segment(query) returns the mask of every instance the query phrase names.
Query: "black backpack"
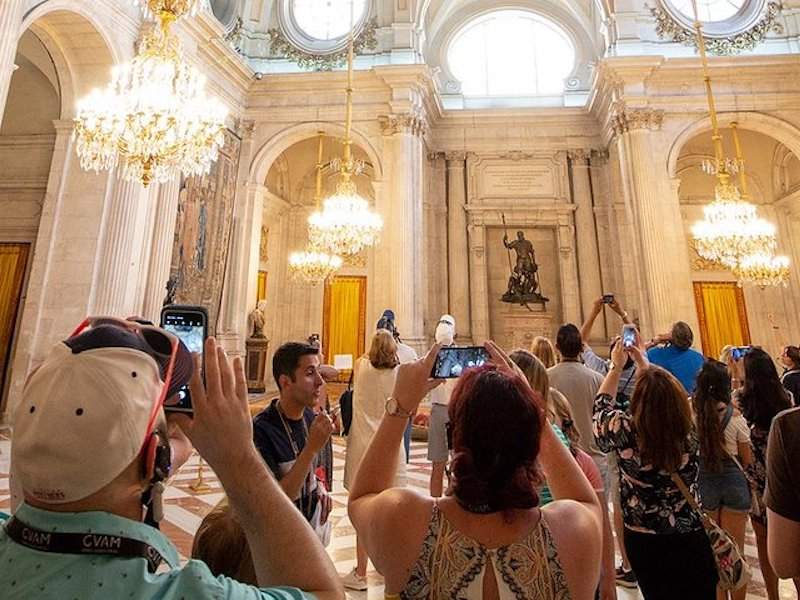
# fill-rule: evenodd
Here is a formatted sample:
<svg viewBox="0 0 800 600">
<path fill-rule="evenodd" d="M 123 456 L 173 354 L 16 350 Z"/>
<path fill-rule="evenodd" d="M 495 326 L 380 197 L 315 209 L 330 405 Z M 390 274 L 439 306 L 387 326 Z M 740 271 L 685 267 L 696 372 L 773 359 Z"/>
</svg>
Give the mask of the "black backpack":
<svg viewBox="0 0 800 600">
<path fill-rule="evenodd" d="M 348 387 L 341 395 L 339 399 L 339 404 L 342 423 L 342 435 L 348 435 L 352 422 L 353 414 L 353 394 L 352 387 L 353 375 L 352 371 L 348 383 Z"/>
</svg>

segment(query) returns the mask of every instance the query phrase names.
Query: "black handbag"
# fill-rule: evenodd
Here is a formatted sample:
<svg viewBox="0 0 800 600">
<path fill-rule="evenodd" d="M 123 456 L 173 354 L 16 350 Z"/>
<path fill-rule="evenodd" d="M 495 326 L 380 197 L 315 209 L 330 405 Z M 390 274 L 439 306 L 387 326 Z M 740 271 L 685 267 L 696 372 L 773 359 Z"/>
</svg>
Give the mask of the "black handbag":
<svg viewBox="0 0 800 600">
<path fill-rule="evenodd" d="M 353 375 L 351 371 L 347 389 L 340 395 L 339 404 L 342 423 L 342 435 L 348 435 L 352 422 L 353 414 L 353 394 L 352 387 Z"/>
</svg>

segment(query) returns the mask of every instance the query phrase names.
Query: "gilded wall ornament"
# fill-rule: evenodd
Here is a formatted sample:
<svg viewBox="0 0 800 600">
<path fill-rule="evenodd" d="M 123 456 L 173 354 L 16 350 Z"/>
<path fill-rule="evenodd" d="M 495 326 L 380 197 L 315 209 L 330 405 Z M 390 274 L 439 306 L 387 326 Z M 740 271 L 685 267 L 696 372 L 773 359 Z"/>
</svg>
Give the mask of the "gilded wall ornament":
<svg viewBox="0 0 800 600">
<path fill-rule="evenodd" d="M 780 5 L 776 2 L 768 2 L 761 17 L 747 30 L 729 37 L 705 38 L 706 49 L 709 53 L 717 55 L 733 55 L 753 49 L 766 38 L 769 32 L 782 33 L 784 27 L 776 20 L 780 10 Z M 689 46 L 697 47 L 696 33 L 689 27 L 678 21 L 666 10 L 660 5 L 648 7 L 656 22 L 656 32 L 661 39 L 666 39 Z"/>
<path fill-rule="evenodd" d="M 280 28 L 273 28 L 268 31 L 271 47 L 271 54 L 278 56 L 283 56 L 292 61 L 296 62 L 301 68 L 316 71 L 329 71 L 342 66 L 347 62 L 348 52 L 346 47 L 339 51 L 328 53 L 312 53 L 299 48 L 289 40 Z M 365 24 L 360 33 L 354 38 L 354 55 L 362 54 L 365 50 L 374 50 L 377 46 L 376 32 L 377 28 L 377 20 L 373 19 Z"/>
</svg>

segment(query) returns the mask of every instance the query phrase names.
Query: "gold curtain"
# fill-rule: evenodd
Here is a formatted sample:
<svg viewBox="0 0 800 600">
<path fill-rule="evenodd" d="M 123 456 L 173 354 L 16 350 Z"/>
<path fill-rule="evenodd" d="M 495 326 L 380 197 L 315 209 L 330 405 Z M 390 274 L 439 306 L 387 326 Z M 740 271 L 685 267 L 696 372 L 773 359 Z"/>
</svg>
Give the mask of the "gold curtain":
<svg viewBox="0 0 800 600">
<path fill-rule="evenodd" d="M 750 343 L 750 339 L 742 290 L 735 283 L 697 282 L 693 285 L 695 289 L 695 299 L 700 323 L 703 352 L 708 356 L 718 359 L 721 349 L 726 345 L 746 345 Z"/>
<path fill-rule="evenodd" d="M 256 304 L 260 301 L 266 299 L 267 283 L 267 271 L 258 271 L 257 289 L 257 293 Z"/>
<path fill-rule="evenodd" d="M 0 248 L 0 395 L 4 388 L 14 330 L 16 322 L 29 248 L 29 244 L 1 243 Z"/>
<path fill-rule="evenodd" d="M 364 352 L 366 281 L 365 277 L 336 277 L 326 283 L 324 299 L 323 336 L 323 346 L 326 362 L 331 364 L 335 355 L 340 354 L 351 354 L 354 360 Z"/>
</svg>

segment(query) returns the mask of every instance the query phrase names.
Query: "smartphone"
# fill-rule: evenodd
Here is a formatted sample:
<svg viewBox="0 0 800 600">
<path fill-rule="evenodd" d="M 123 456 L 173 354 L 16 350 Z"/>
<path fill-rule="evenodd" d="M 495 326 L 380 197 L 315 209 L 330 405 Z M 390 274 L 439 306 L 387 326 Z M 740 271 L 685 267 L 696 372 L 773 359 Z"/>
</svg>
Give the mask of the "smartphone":
<svg viewBox="0 0 800 600">
<path fill-rule="evenodd" d="M 160 325 L 164 329 L 177 336 L 186 346 L 191 353 L 199 353 L 202 357 L 204 342 L 208 335 L 208 315 L 205 308 L 198 306 L 176 305 L 169 305 L 162 308 Z M 177 412 L 192 413 L 191 397 L 188 385 L 184 385 L 178 392 L 177 401 L 165 403 L 164 410 L 168 412 Z"/>
<path fill-rule="evenodd" d="M 635 325 L 629 324 L 623 325 L 622 335 L 622 339 L 623 347 L 627 349 L 635 345 L 636 341 L 636 329 Z"/>
<path fill-rule="evenodd" d="M 432 370 L 431 377 L 438 379 L 457 378 L 467 369 L 481 366 L 488 362 L 490 357 L 483 346 L 463 347 L 450 346 L 441 348 L 436 358 L 434 366 Z"/>
<path fill-rule="evenodd" d="M 604 294 L 602 298 L 603 303 L 606 304 L 610 304 L 614 302 L 614 294 Z"/>
<path fill-rule="evenodd" d="M 731 349 L 731 356 L 733 360 L 737 361 L 741 360 L 744 356 L 750 352 L 752 346 L 738 346 L 740 347 L 735 347 Z"/>
</svg>

